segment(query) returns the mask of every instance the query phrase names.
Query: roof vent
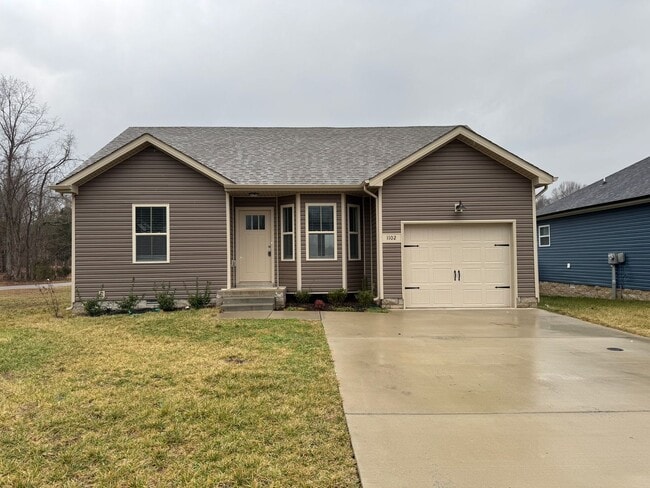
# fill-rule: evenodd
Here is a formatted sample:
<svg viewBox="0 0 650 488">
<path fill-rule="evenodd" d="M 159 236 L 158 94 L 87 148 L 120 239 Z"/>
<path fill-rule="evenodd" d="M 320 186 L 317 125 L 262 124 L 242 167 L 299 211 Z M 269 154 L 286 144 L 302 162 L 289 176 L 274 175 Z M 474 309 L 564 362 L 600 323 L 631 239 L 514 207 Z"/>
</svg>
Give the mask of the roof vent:
<svg viewBox="0 0 650 488">
<path fill-rule="evenodd" d="M 603 185 L 607 183 L 606 178 L 605 176 L 602 180 L 602 183 Z"/>
</svg>

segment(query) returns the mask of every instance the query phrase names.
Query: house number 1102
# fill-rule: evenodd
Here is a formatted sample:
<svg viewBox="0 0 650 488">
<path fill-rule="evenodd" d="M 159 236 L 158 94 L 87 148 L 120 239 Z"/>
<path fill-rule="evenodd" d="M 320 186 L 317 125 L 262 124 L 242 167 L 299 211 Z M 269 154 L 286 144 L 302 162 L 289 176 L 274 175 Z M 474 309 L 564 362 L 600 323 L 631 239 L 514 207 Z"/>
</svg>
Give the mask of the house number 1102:
<svg viewBox="0 0 650 488">
<path fill-rule="evenodd" d="M 401 234 L 388 233 L 384 233 L 383 236 L 383 242 L 386 243 L 401 243 L 402 239 L 402 238 Z"/>
</svg>

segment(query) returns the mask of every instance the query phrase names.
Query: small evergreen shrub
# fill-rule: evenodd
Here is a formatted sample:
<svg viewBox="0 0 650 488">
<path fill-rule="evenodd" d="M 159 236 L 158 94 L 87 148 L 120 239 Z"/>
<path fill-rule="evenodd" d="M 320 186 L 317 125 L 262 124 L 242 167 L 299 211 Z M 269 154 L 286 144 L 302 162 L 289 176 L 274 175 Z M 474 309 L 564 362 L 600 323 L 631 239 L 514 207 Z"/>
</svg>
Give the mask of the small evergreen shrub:
<svg viewBox="0 0 650 488">
<path fill-rule="evenodd" d="M 154 289 L 156 300 L 161 310 L 166 311 L 173 311 L 175 308 L 175 296 L 176 290 L 171 288 L 170 281 L 166 285 L 164 281 L 161 284 L 160 289 L 154 286 Z"/>
<path fill-rule="evenodd" d="M 321 311 L 325 309 L 325 303 L 323 300 L 317 299 L 316 301 L 315 299 L 314 306 L 315 310 L 317 310 Z"/>
<path fill-rule="evenodd" d="M 93 317 L 101 315 L 106 311 L 104 304 L 105 300 L 104 289 L 103 284 L 100 289 L 97 293 L 95 297 L 84 301 L 81 297 L 78 289 L 76 290 L 78 299 L 82 304 L 86 314 Z"/>
<path fill-rule="evenodd" d="M 366 308 L 370 307 L 374 301 L 374 294 L 369 290 L 362 290 L 355 295 L 356 300 L 361 307 Z"/>
<path fill-rule="evenodd" d="M 327 299 L 329 303 L 336 307 L 341 306 L 344 302 L 347 297 L 347 289 L 343 288 L 338 289 L 330 290 L 327 295 Z"/>
<path fill-rule="evenodd" d="M 133 276 L 131 287 L 129 294 L 122 299 L 117 302 L 118 307 L 122 312 L 132 314 L 136 308 L 139 302 L 144 299 L 144 295 L 140 296 L 136 294 L 134 290 L 135 286 L 135 279 Z"/>
<path fill-rule="evenodd" d="M 300 304 L 304 304 L 309 302 L 310 300 L 311 294 L 310 290 L 306 289 L 304 290 L 297 290 L 294 295 L 296 302 Z"/>
<path fill-rule="evenodd" d="M 195 284 L 195 289 L 194 293 L 190 293 L 186 285 L 185 287 L 187 294 L 189 304 L 191 308 L 198 309 L 204 308 L 209 306 L 211 302 L 211 283 L 207 280 L 204 289 L 202 290 L 199 289 L 199 281 L 197 276 Z"/>
</svg>

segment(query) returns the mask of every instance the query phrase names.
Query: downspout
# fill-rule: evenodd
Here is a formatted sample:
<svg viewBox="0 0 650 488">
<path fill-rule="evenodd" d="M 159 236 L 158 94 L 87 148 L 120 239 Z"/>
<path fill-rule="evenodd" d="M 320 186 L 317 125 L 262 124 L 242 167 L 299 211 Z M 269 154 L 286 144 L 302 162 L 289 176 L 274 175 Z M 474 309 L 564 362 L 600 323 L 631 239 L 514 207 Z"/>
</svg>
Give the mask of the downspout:
<svg viewBox="0 0 650 488">
<path fill-rule="evenodd" d="M 378 213 L 379 211 L 377 203 L 378 197 L 368 189 L 369 182 L 367 179 L 363 184 L 362 190 L 375 200 L 376 217 L 375 221 L 376 233 L 376 240 L 375 244 L 377 255 L 377 259 L 379 262 L 379 248 L 377 244 L 378 240 L 379 233 L 378 220 Z M 374 279 L 373 277 L 374 273 L 373 262 L 370 258 L 370 269 L 371 289 L 375 288 L 374 287 Z M 370 242 L 370 253 L 372 257 L 372 239 Z M 377 295 L 379 295 L 379 290 L 377 286 Z"/>
<path fill-rule="evenodd" d="M 537 199 L 547 191 L 549 186 L 547 183 L 540 192 L 536 194 L 535 189 L 533 184 L 533 195 L 532 199 L 533 211 L 533 253 L 534 261 L 535 299 L 539 304 L 540 296 L 539 267 L 538 248 L 538 239 L 537 216 L 536 218 L 537 210 Z M 515 276 L 519 277 L 517 270 L 515 270 Z M 519 297 L 514 297 L 515 301 L 517 301 Z"/>
</svg>

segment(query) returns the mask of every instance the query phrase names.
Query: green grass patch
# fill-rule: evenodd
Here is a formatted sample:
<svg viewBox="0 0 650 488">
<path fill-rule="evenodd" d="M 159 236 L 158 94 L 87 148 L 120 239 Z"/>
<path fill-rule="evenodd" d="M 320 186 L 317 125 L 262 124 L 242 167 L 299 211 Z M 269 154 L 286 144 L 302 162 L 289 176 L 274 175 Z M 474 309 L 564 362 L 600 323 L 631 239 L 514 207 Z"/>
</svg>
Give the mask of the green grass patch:
<svg viewBox="0 0 650 488">
<path fill-rule="evenodd" d="M 650 303 L 642 301 L 622 300 L 612 300 L 597 298 L 544 296 L 540 299 L 539 308 L 571 316 L 583 320 L 637 334 L 650 337 Z"/>
<path fill-rule="evenodd" d="M 0 332 L 0 396 L 0 486 L 216 486 L 221 487 L 360 486 L 331 360 L 321 323 L 295 320 L 221 320 L 213 309 L 96 317 L 51 317 L 36 291 L 0 292 L 0 309 L 3 316 Z"/>
</svg>

